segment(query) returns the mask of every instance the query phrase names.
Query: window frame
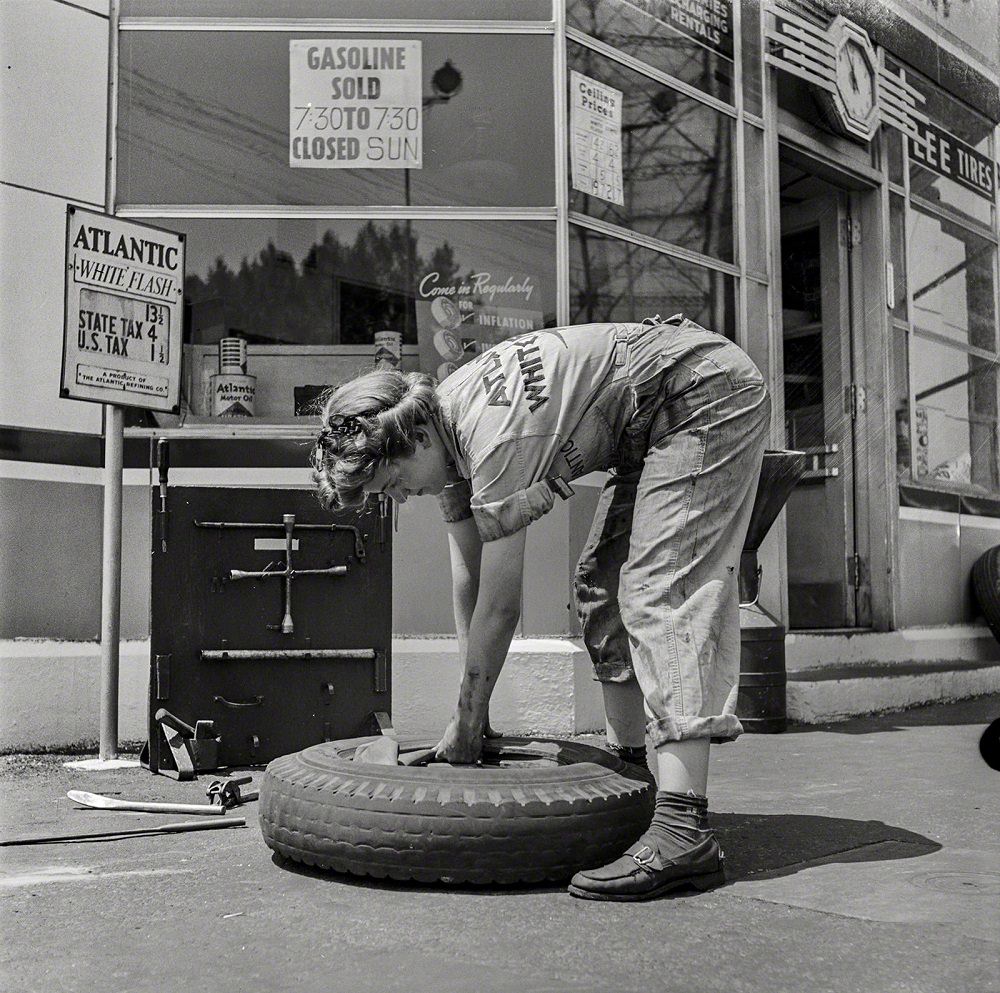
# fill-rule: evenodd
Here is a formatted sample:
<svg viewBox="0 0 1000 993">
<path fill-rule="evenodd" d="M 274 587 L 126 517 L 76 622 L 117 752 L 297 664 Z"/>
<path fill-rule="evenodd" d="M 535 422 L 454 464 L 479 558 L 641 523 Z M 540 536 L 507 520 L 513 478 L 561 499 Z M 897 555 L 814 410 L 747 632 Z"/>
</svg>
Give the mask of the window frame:
<svg viewBox="0 0 1000 993">
<path fill-rule="evenodd" d="M 897 474 L 897 489 L 901 501 L 903 488 L 945 495 L 1000 499 L 1000 488 L 988 492 L 973 484 L 916 475 L 913 454 L 917 449 L 917 429 L 913 414 L 916 408 L 916 391 L 912 357 L 914 337 L 1000 366 L 1000 190 L 995 182 L 992 206 L 993 225 L 981 222 L 948 205 L 927 200 L 911 191 L 909 144 L 904 135 L 902 142 L 902 183 L 892 181 L 887 154 L 884 162 L 887 196 L 900 196 L 903 202 L 903 221 L 902 242 L 904 247 L 906 268 L 906 319 L 890 314 L 890 333 L 904 332 L 907 367 L 908 428 L 910 449 L 909 472 L 904 476 Z M 965 342 L 958 341 L 916 326 L 913 302 L 912 266 L 910 261 L 911 215 L 913 211 L 944 220 L 992 244 L 993 248 L 992 266 L 994 317 L 994 348 L 990 350 Z M 1000 474 L 1000 412 L 997 413 L 993 459 L 994 470 Z M 990 139 L 989 157 L 995 161 L 1000 143 L 1000 126 L 994 126 Z M 904 66 L 908 77 L 915 76 L 923 88 L 931 88 L 935 85 L 908 66 Z M 997 384 L 998 404 L 1000 409 L 1000 379 Z M 945 93 L 949 100 L 957 100 L 952 94 Z"/>
</svg>

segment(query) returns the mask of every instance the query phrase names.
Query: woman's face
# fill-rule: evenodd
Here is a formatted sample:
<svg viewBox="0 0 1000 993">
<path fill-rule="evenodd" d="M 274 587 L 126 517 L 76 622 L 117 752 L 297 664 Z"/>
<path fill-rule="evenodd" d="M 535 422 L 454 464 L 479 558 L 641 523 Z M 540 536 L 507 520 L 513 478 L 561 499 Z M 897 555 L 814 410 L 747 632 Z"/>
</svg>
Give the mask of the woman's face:
<svg viewBox="0 0 1000 993">
<path fill-rule="evenodd" d="M 416 429 L 416 449 L 412 455 L 395 458 L 381 466 L 365 488 L 368 494 L 384 493 L 398 503 L 405 503 L 410 496 L 438 495 L 450 481 L 447 453 L 436 430 L 428 425 Z"/>
</svg>

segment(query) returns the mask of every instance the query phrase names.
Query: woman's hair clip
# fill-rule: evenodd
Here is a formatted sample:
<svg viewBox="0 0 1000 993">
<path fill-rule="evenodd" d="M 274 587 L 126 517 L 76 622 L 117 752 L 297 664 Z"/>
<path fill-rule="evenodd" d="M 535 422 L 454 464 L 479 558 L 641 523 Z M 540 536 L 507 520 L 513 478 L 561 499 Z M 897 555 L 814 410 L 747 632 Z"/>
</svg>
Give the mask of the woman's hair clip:
<svg viewBox="0 0 1000 993">
<path fill-rule="evenodd" d="M 330 433 L 339 437 L 352 437 L 364 432 L 364 428 L 358 417 L 346 415 L 336 415 L 330 418 L 329 427 Z"/>
</svg>

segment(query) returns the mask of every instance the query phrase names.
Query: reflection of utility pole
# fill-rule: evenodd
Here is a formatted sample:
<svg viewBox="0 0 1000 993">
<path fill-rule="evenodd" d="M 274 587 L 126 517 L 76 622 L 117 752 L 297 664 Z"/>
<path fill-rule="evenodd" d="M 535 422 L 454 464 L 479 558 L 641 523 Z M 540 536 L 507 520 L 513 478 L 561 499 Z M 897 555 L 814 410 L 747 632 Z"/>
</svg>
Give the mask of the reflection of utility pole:
<svg viewBox="0 0 1000 993">
<path fill-rule="evenodd" d="M 446 59 L 443 65 L 434 72 L 431 78 L 432 95 L 422 97 L 422 108 L 429 110 L 436 105 L 446 103 L 461 90 L 463 82 L 462 75 L 454 66 L 450 59 Z M 404 302 L 411 293 L 415 302 L 416 294 L 414 285 L 415 259 L 411 219 L 407 217 L 404 224 L 406 247 L 406 263 Z M 411 205 L 410 168 L 404 168 L 404 201 L 407 208 Z M 404 306 L 404 341 L 412 331 L 410 306 Z"/>
</svg>

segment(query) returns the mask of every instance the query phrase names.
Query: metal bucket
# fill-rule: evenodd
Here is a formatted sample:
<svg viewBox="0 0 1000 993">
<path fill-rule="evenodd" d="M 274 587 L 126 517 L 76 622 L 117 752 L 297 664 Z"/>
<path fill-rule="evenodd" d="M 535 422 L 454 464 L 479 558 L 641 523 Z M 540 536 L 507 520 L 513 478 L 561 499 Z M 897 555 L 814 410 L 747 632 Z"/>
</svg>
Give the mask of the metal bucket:
<svg viewBox="0 0 1000 993">
<path fill-rule="evenodd" d="M 785 653 L 784 647 L 785 627 L 757 604 L 761 575 L 756 552 L 805 469 L 805 453 L 793 451 L 769 451 L 765 453 L 750 523 L 742 554 L 739 574 L 741 642 L 740 674 L 737 713 L 745 731 L 751 733 L 773 733 L 785 731 L 787 725 Z"/>
</svg>

